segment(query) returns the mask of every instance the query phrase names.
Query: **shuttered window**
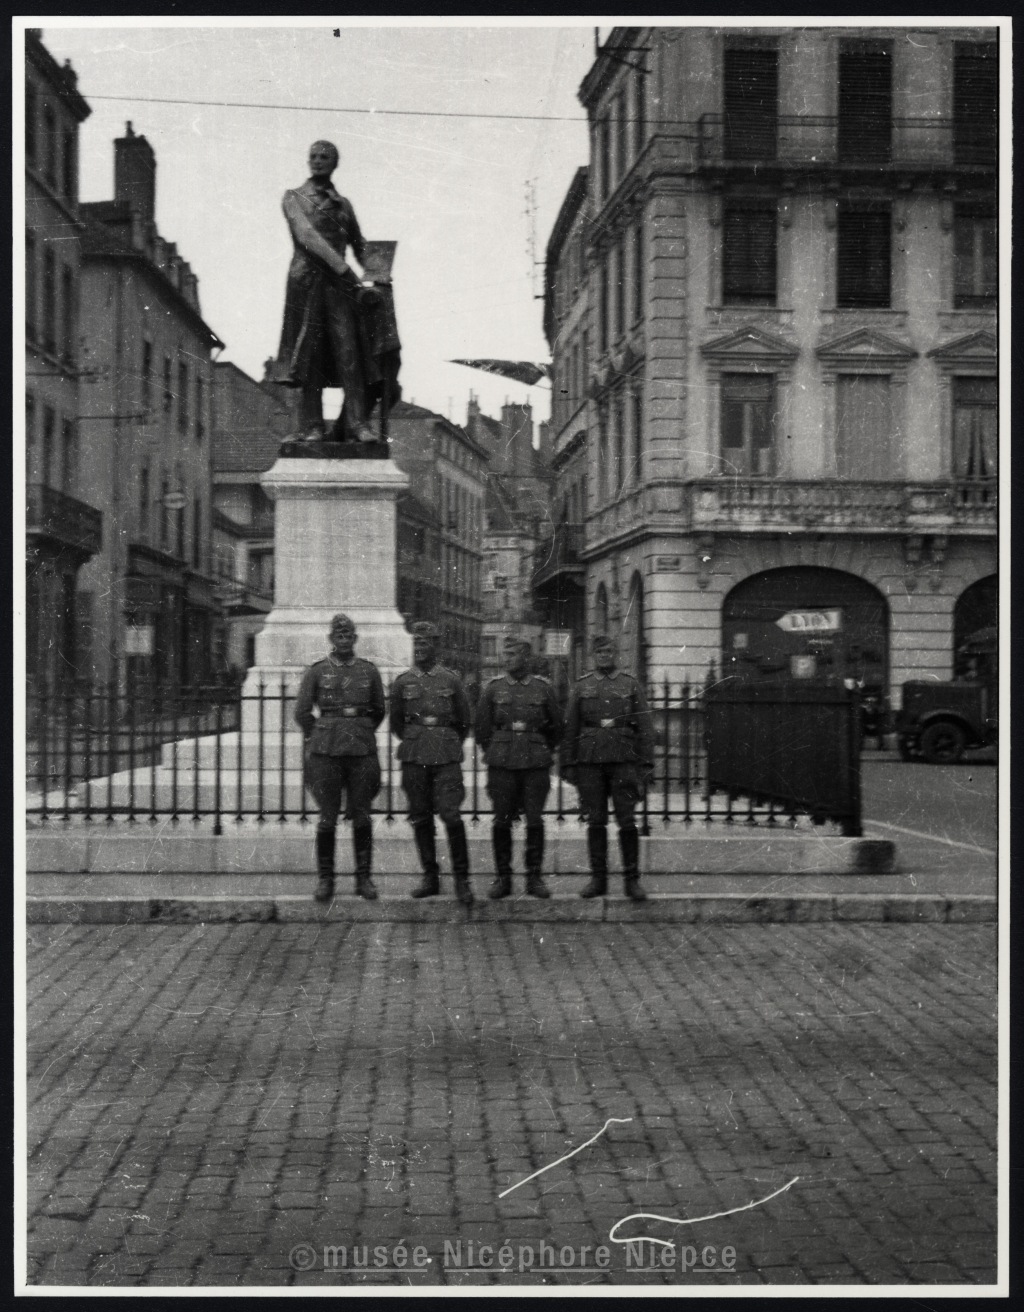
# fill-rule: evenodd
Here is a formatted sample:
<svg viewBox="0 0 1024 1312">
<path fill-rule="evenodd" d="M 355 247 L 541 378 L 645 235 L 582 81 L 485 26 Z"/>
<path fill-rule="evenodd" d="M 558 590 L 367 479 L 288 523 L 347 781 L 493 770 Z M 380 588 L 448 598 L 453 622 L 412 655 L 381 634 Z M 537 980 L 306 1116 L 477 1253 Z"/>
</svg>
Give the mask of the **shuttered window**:
<svg viewBox="0 0 1024 1312">
<path fill-rule="evenodd" d="M 643 319 L 645 311 L 645 256 L 644 231 L 642 222 L 636 226 L 634 235 L 633 254 L 634 258 L 633 279 L 633 322 L 635 323 Z"/>
<path fill-rule="evenodd" d="M 600 178 L 600 197 L 602 201 L 608 197 L 611 183 L 610 170 L 610 134 L 608 120 L 605 118 L 600 120 L 597 126 L 599 168 Z"/>
<path fill-rule="evenodd" d="M 638 157 L 646 140 L 646 73 L 639 69 L 635 77 L 634 114 L 634 148 Z"/>
<path fill-rule="evenodd" d="M 628 170 L 628 156 L 627 115 L 625 94 L 620 93 L 616 100 L 616 181 L 620 180 Z"/>
<path fill-rule="evenodd" d="M 840 478 L 867 480 L 886 480 L 893 477 L 893 451 L 896 425 L 892 409 L 889 376 L 839 375 L 836 388 L 836 453 L 837 473 Z"/>
<path fill-rule="evenodd" d="M 998 85 L 998 48 L 995 44 L 957 43 L 954 54 L 954 156 L 956 164 L 994 164 L 996 157 L 997 139 Z"/>
<path fill-rule="evenodd" d="M 776 300 L 776 215 L 773 207 L 757 207 L 728 205 L 723 214 L 723 305 L 746 304 L 774 305 Z"/>
<path fill-rule="evenodd" d="M 838 307 L 889 307 L 891 294 L 891 216 L 888 206 L 866 209 L 840 205 L 837 221 L 837 281 L 836 302 Z"/>
<path fill-rule="evenodd" d="M 609 281 L 608 260 L 606 255 L 602 260 L 599 272 L 599 301 L 598 310 L 599 348 L 601 352 L 607 350 L 609 338 Z"/>
<path fill-rule="evenodd" d="M 775 158 L 776 152 L 778 105 L 778 56 L 776 50 L 750 49 L 725 49 L 724 55 L 724 158 L 735 160 Z"/>
<path fill-rule="evenodd" d="M 725 374 L 721 384 L 721 466 L 723 474 L 743 476 L 772 476 L 775 472 L 774 445 L 774 378 L 766 375 Z"/>
<path fill-rule="evenodd" d="M 616 340 L 623 335 L 625 328 L 625 303 L 626 297 L 625 274 L 625 254 L 622 240 L 616 245 L 614 254 L 615 308 L 614 322 Z"/>
<path fill-rule="evenodd" d="M 892 53 L 885 42 L 843 42 L 839 51 L 838 138 L 839 159 L 846 162 L 888 162 L 891 158 L 892 126 Z"/>
<path fill-rule="evenodd" d="M 994 301 L 997 295 L 997 259 L 995 215 L 992 211 L 967 207 L 957 207 L 954 225 L 954 308 L 984 307 Z"/>
<path fill-rule="evenodd" d="M 954 377 L 953 384 L 954 421 L 953 428 L 953 471 L 955 476 L 967 478 L 987 478 L 996 476 L 998 466 L 997 457 L 997 379 L 988 377 Z"/>
</svg>

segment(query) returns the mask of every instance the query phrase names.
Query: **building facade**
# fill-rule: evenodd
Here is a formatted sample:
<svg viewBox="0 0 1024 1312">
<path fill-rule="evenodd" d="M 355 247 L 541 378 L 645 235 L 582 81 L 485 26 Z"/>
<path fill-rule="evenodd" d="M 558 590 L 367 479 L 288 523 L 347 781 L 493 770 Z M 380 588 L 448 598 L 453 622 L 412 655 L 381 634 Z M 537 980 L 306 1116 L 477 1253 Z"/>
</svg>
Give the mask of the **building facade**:
<svg viewBox="0 0 1024 1312">
<path fill-rule="evenodd" d="M 81 567 L 101 549 L 103 512 L 84 487 L 80 416 L 81 354 L 79 306 L 82 225 L 79 212 L 78 131 L 91 110 L 77 90 L 75 73 L 68 63 L 60 67 L 43 45 L 39 29 L 26 31 L 25 94 L 25 189 L 26 503 L 26 653 L 29 684 L 38 691 L 60 691 L 86 673 L 75 593 Z"/>
<path fill-rule="evenodd" d="M 998 53 L 995 31 L 976 28 L 618 28 L 600 51 L 579 92 L 591 125 L 589 264 L 589 486 L 585 542 L 588 629 L 617 632 L 633 669 L 651 679 L 701 673 L 711 662 L 745 678 L 836 676 L 881 688 L 896 705 L 903 680 L 952 676 L 955 646 L 971 623 L 996 620 L 996 228 Z"/>
<path fill-rule="evenodd" d="M 466 429 L 488 453 L 489 461 L 483 529 L 484 570 L 483 587 L 483 624 L 481 640 L 481 677 L 483 685 L 504 670 L 503 636 L 513 632 L 526 636 L 539 653 L 542 645 L 543 620 L 535 605 L 533 582 L 540 541 L 551 535 L 551 479 L 547 445 L 548 426 L 541 424 L 541 445 L 535 449 L 532 407 L 528 404 L 505 403 L 500 421 L 482 414 L 474 396 L 470 394 Z"/>
<path fill-rule="evenodd" d="M 222 344 L 200 315 L 197 278 L 172 243 L 159 236 L 155 221 L 156 160 L 150 144 L 127 125 L 125 136 L 115 141 L 115 199 L 83 205 L 82 288 L 83 356 L 87 382 L 81 390 L 81 476 L 83 493 L 104 515 L 103 547 L 80 572 L 77 600 L 91 677 L 104 681 L 196 685 L 210 679 L 219 611 L 211 558 L 211 351 Z"/>
<path fill-rule="evenodd" d="M 587 389 L 590 334 L 587 251 L 589 222 L 587 168 L 578 169 L 558 216 L 546 250 L 544 328 L 552 357 L 552 402 L 550 423 L 551 521 L 537 548 L 533 581 L 534 604 L 544 623 L 542 643 L 558 682 L 569 685 L 586 670 L 586 569 L 581 556 L 587 510 L 589 448 L 587 444 L 588 395 Z"/>
<path fill-rule="evenodd" d="M 212 431 L 214 570 L 223 619 L 217 662 L 240 671 L 255 664 L 255 638 L 273 604 L 274 572 L 274 505 L 260 484 L 260 476 L 276 461 L 281 443 L 292 432 L 291 409 L 280 387 L 265 380 L 260 384 L 233 363 L 216 361 L 212 370 L 211 427 Z"/>
<path fill-rule="evenodd" d="M 410 487 L 399 499 L 397 509 L 398 608 L 408 623 L 427 619 L 438 625 L 441 632 L 439 659 L 462 676 L 471 690 L 479 688 L 482 609 L 484 502 L 489 453 L 466 430 L 426 408 L 402 401 L 391 410 L 388 421 L 392 460 L 410 477 Z"/>
</svg>

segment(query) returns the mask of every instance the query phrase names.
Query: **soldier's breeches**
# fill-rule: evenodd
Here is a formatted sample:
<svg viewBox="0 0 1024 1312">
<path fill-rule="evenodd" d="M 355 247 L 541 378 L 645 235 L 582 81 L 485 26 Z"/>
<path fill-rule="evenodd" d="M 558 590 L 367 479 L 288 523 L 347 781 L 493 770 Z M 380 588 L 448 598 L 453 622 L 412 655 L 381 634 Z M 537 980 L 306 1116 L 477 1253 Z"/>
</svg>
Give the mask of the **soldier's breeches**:
<svg viewBox="0 0 1024 1312">
<path fill-rule="evenodd" d="M 527 828 L 543 826 L 543 812 L 550 786 L 550 775 L 548 769 L 507 770 L 492 766 L 489 771 L 487 789 L 492 801 L 495 826 L 508 828 L 519 813 L 525 816 Z"/>
<path fill-rule="evenodd" d="M 575 767 L 575 781 L 580 797 L 581 809 L 589 824 L 606 826 L 608 819 L 608 802 L 610 797 L 619 829 L 635 827 L 634 810 L 642 795 L 635 766 L 625 763 L 581 764 Z"/>
<path fill-rule="evenodd" d="M 447 826 L 459 820 L 461 807 L 465 794 L 461 765 L 456 762 L 435 766 L 406 763 L 402 765 L 402 786 L 408 800 L 408 820 L 414 826 L 429 819 L 436 813 Z"/>
<path fill-rule="evenodd" d="M 306 784 L 316 801 L 320 811 L 318 826 L 320 832 L 335 831 L 341 808 L 342 793 L 346 793 L 347 807 L 346 813 L 355 826 L 369 828 L 371 802 L 380 788 L 380 769 L 375 756 L 334 757 L 311 753 L 306 761 Z"/>
</svg>

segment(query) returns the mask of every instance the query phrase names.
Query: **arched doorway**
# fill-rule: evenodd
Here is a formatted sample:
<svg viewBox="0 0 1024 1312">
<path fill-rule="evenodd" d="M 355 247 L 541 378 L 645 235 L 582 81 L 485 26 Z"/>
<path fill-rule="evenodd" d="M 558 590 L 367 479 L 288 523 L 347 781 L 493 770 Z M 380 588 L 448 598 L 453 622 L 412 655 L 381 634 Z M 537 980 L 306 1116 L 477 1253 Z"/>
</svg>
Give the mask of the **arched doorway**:
<svg viewBox="0 0 1024 1312">
<path fill-rule="evenodd" d="M 975 582 L 962 592 L 954 605 L 953 618 L 953 638 L 954 678 L 978 675 L 978 652 L 965 652 L 964 648 L 970 639 L 980 637 L 991 640 L 994 652 L 995 632 L 998 622 L 998 575 L 990 575 Z"/>
<path fill-rule="evenodd" d="M 597 588 L 595 596 L 595 633 L 603 635 L 608 635 L 608 598 L 605 586 L 602 582 Z"/>
<path fill-rule="evenodd" d="M 624 617 L 620 658 L 621 665 L 645 687 L 647 682 L 644 613 L 643 582 L 639 573 L 635 572 L 632 577 L 629 588 L 627 609 Z"/>
<path fill-rule="evenodd" d="M 764 571 L 742 581 L 726 596 L 722 610 L 722 674 L 749 680 L 824 678 L 856 681 L 862 688 L 888 692 L 888 604 L 880 591 L 867 581 L 846 572 L 818 567 L 790 567 Z"/>
</svg>

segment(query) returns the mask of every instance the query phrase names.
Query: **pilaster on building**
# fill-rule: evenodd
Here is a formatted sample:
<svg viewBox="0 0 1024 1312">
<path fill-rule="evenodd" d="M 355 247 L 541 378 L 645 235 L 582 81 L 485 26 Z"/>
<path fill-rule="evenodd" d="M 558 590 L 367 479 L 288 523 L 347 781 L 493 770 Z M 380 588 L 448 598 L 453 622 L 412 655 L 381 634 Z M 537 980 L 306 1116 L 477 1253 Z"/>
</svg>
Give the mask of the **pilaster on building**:
<svg viewBox="0 0 1024 1312">
<path fill-rule="evenodd" d="M 809 670 L 882 689 L 895 703 L 905 678 L 953 676 L 956 649 L 973 628 L 996 622 L 997 554 L 997 272 L 995 206 L 998 150 L 999 34 L 984 28 L 615 28 L 579 90 L 592 129 L 589 167 L 574 179 L 548 248 L 546 321 L 558 398 L 552 430 L 555 521 L 579 528 L 576 558 L 540 576 L 551 605 L 568 615 L 573 579 L 581 595 L 577 641 L 604 630 L 619 634 L 624 662 L 649 679 L 700 677 L 712 661 L 723 673 L 766 678 Z M 833 631 L 779 645 L 777 620 L 788 613 L 840 614 Z"/>
</svg>

